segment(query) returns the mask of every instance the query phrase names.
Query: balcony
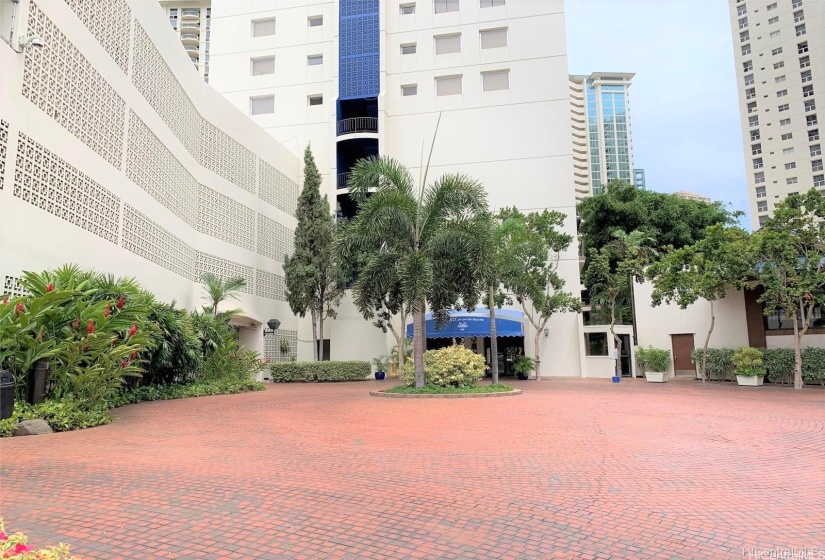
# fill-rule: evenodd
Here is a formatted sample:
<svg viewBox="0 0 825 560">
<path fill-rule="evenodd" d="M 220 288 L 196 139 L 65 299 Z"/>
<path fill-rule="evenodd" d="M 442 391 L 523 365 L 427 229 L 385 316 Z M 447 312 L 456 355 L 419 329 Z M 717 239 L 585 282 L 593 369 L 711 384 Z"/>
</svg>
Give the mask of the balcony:
<svg viewBox="0 0 825 560">
<path fill-rule="evenodd" d="M 179 25 L 180 27 L 181 33 L 192 34 L 199 34 L 200 30 L 200 24 L 198 20 L 193 21 L 181 20 Z"/>
<path fill-rule="evenodd" d="M 199 35 L 197 34 L 185 33 L 187 34 L 181 34 L 180 39 L 181 37 L 181 42 L 185 45 L 198 45 L 200 41 Z"/>
<path fill-rule="evenodd" d="M 337 176 L 337 189 L 343 189 L 347 188 L 348 181 L 351 173 L 339 173 Z"/>
<path fill-rule="evenodd" d="M 181 12 L 181 19 L 185 19 L 189 18 L 190 19 L 194 18 L 199 20 L 201 16 L 201 9 L 183 9 Z"/>
<path fill-rule="evenodd" d="M 184 45 L 184 50 L 193 58 L 198 58 L 199 54 L 199 47 L 197 46 L 188 45 Z"/>
<path fill-rule="evenodd" d="M 357 117 L 340 120 L 337 123 L 337 136 L 365 133 L 378 133 L 378 119 L 373 117 Z"/>
</svg>

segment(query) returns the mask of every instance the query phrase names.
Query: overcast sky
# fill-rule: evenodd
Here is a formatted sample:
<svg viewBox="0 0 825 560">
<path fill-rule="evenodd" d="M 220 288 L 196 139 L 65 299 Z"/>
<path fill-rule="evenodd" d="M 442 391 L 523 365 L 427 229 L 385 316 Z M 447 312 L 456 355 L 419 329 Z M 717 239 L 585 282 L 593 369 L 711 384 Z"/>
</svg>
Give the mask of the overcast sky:
<svg viewBox="0 0 825 560">
<path fill-rule="evenodd" d="M 646 169 L 647 189 L 665 192 L 689 190 L 732 204 L 733 208 L 747 211 L 747 192 L 727 0 L 567 0 L 565 4 L 570 74 L 588 74 L 595 71 L 632 72 L 636 74 L 630 90 L 630 108 L 634 167 Z"/>
</svg>

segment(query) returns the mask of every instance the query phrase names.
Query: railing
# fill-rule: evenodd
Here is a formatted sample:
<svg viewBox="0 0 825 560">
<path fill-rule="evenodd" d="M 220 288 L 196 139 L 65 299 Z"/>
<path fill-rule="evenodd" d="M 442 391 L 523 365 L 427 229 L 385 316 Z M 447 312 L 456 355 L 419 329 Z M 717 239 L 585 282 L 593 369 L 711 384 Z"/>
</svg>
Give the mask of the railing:
<svg viewBox="0 0 825 560">
<path fill-rule="evenodd" d="M 199 47 L 194 46 L 190 45 L 184 45 L 184 49 L 189 52 L 199 53 Z"/>
<path fill-rule="evenodd" d="M 199 41 L 200 39 L 199 35 L 197 34 L 180 34 L 182 35 L 180 37 L 182 41 L 188 40 L 192 40 Z"/>
<path fill-rule="evenodd" d="M 352 118 L 340 120 L 337 123 L 337 136 L 359 133 L 378 133 L 378 119 L 371 117 L 355 117 L 357 118 Z"/>
<path fill-rule="evenodd" d="M 200 9 L 183 9 L 181 13 L 182 17 L 195 17 L 200 18 L 201 13 Z"/>
<path fill-rule="evenodd" d="M 339 173 L 337 176 L 337 189 L 342 189 L 347 188 L 348 181 L 351 173 Z"/>
<path fill-rule="evenodd" d="M 195 28 L 200 29 L 200 25 L 199 21 L 193 21 L 181 20 L 179 24 L 180 29 L 181 28 Z"/>
</svg>

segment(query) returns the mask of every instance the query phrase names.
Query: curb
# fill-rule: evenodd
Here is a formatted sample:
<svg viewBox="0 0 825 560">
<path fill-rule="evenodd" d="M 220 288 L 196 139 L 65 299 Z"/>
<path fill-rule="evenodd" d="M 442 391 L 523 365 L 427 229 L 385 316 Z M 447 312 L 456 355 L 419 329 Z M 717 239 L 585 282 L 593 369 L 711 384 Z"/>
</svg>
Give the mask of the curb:
<svg viewBox="0 0 825 560">
<path fill-rule="evenodd" d="M 369 396 L 387 398 L 483 398 L 506 397 L 521 395 L 523 390 L 515 389 L 513 391 L 505 392 L 483 393 L 446 394 L 414 394 L 392 393 L 387 393 L 383 391 L 370 391 Z"/>
</svg>

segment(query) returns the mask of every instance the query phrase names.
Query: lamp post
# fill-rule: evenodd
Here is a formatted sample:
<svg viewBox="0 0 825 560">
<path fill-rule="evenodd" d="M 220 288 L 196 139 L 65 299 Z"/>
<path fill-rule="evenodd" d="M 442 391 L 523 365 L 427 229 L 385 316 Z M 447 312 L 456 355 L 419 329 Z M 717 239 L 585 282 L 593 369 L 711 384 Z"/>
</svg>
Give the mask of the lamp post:
<svg viewBox="0 0 825 560">
<path fill-rule="evenodd" d="M 267 326 L 271 330 L 263 329 L 263 335 L 264 339 L 268 334 L 274 334 L 279 327 L 281 323 L 278 319 L 271 319 L 267 321 Z"/>
</svg>

